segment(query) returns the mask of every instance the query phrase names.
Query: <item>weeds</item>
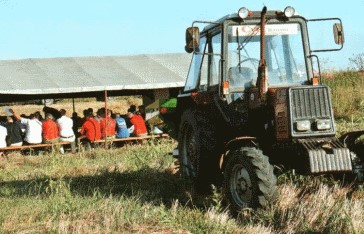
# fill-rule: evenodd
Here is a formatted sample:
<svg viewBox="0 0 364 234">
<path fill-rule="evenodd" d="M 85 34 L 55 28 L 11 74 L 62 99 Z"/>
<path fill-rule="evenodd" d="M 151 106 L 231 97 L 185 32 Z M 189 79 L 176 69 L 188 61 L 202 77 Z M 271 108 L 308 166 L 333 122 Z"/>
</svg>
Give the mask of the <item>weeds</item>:
<svg viewBox="0 0 364 234">
<path fill-rule="evenodd" d="M 166 168 L 173 165 L 173 158 L 165 155 L 175 146 L 173 142 L 155 142 L 142 147 L 138 145 L 119 149 L 109 150 L 97 149 L 91 158 L 89 154 L 25 157 L 23 161 L 16 157 L 8 157 L 5 168 L 0 171 L 0 204 L 2 208 L 0 212 L 0 232 L 17 232 L 96 233 L 110 233 L 114 232 L 139 233 L 286 233 L 328 232 L 359 233 L 364 227 L 364 190 L 346 186 L 329 177 L 313 177 L 297 175 L 292 171 L 279 174 L 279 197 L 276 203 L 267 208 L 255 211 L 246 209 L 239 219 L 232 219 L 222 202 L 222 194 L 218 187 L 214 187 L 211 196 L 203 199 L 202 205 L 197 205 L 196 197 L 187 197 L 182 179 Z M 13 171 L 12 177 L 6 172 Z"/>
<path fill-rule="evenodd" d="M 364 128 L 364 91 L 363 93 L 364 85 L 364 75 L 355 71 L 346 71 L 342 72 L 336 72 L 333 74 L 333 78 L 328 78 L 324 79 L 324 83 L 330 86 L 331 90 L 331 94 L 335 117 L 339 120 L 343 120 L 349 123 L 346 125 L 352 129 L 360 128 L 360 127 Z"/>
</svg>

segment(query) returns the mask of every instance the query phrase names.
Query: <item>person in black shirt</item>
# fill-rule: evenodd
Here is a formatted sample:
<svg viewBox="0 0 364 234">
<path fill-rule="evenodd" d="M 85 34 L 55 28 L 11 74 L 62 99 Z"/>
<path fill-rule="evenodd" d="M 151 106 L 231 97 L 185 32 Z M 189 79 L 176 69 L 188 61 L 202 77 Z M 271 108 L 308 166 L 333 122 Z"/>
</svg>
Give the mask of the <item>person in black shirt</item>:
<svg viewBox="0 0 364 234">
<path fill-rule="evenodd" d="M 8 116 L 7 119 L 7 124 L 6 126 L 8 134 L 6 140 L 8 146 L 20 146 L 23 144 L 22 133 L 21 127 L 19 122 L 14 122 L 13 118 L 10 116 Z"/>
</svg>

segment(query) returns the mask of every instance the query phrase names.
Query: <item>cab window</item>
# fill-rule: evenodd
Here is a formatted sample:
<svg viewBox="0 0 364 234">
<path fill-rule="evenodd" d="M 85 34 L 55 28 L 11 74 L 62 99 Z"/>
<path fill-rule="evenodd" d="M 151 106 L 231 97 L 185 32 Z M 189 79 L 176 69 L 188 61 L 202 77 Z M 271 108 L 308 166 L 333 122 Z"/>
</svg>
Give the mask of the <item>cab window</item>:
<svg viewBox="0 0 364 234">
<path fill-rule="evenodd" d="M 206 37 L 201 37 L 200 42 L 199 48 L 196 50 L 193 56 L 192 61 L 190 65 L 189 71 L 184 90 L 185 92 L 197 89 L 198 88 L 200 79 L 201 79 L 200 86 L 201 89 L 205 83 L 206 86 L 207 82 L 207 54 L 205 57 L 206 43 Z"/>
<path fill-rule="evenodd" d="M 216 85 L 219 84 L 220 76 L 220 68 L 221 48 L 221 33 L 218 34 L 213 36 L 211 40 L 211 57 L 212 55 L 211 62 L 211 73 L 210 86 Z"/>
</svg>

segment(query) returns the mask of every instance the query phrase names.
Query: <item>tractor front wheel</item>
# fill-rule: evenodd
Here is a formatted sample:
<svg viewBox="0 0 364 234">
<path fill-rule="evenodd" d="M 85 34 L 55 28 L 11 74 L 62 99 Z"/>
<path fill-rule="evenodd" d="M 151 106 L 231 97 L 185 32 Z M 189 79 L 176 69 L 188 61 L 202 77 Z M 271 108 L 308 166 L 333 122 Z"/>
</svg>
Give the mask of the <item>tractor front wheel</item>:
<svg viewBox="0 0 364 234">
<path fill-rule="evenodd" d="M 227 160 L 224 172 L 224 196 L 232 213 L 236 214 L 241 210 L 245 208 L 257 208 L 266 206 L 274 200 L 277 193 L 276 178 L 273 172 L 273 168 L 270 164 L 267 157 L 263 155 L 261 151 L 255 148 L 247 147 L 244 147 L 230 151 L 226 156 Z"/>
</svg>

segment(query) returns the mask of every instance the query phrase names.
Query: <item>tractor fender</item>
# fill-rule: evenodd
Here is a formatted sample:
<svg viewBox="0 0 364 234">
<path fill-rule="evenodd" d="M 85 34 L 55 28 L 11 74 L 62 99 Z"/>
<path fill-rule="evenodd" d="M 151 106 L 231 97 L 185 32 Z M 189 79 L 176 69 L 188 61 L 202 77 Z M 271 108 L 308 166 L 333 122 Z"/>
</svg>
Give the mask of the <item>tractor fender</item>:
<svg viewBox="0 0 364 234">
<path fill-rule="evenodd" d="M 362 136 L 364 136 L 364 130 L 360 130 L 362 131 L 355 131 L 346 133 L 342 135 L 339 139 L 343 144 L 353 152 L 363 161 L 364 161 L 364 143 L 359 142 L 359 143 L 355 141 L 358 139 Z"/>
<path fill-rule="evenodd" d="M 360 130 L 362 131 L 356 131 L 348 132 L 342 135 L 339 139 L 344 145 L 350 149 L 355 145 L 355 141 L 364 134 L 364 130 Z"/>
<path fill-rule="evenodd" d="M 240 136 L 242 137 L 237 137 L 229 141 L 225 144 L 225 148 L 224 153 L 221 158 L 220 163 L 220 167 L 222 170 L 223 171 L 225 167 L 227 160 L 227 156 L 230 151 L 235 150 L 242 147 L 253 147 L 258 148 L 258 145 L 256 141 L 257 140 L 255 137 L 247 136 Z"/>
<path fill-rule="evenodd" d="M 237 137 L 231 140 L 225 145 L 226 151 L 227 151 L 238 148 L 239 147 L 246 146 L 250 146 L 257 147 L 256 139 L 255 137 L 247 136 L 240 136 L 242 137 Z"/>
</svg>

